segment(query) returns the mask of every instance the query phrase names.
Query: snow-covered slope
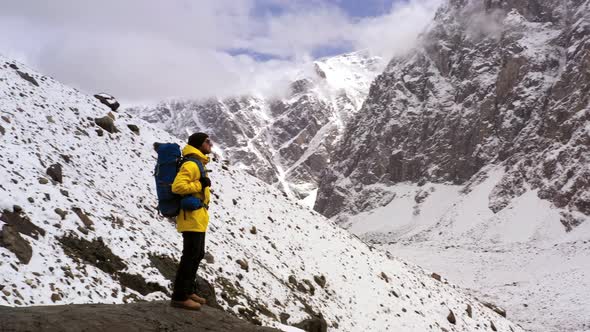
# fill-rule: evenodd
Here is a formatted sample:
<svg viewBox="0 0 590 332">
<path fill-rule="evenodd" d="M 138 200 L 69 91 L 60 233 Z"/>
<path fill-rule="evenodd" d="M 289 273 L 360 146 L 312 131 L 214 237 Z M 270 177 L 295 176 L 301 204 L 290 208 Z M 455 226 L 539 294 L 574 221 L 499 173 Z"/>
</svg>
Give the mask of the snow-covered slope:
<svg viewBox="0 0 590 332">
<path fill-rule="evenodd" d="M 0 256 L 0 303 L 7 305 L 101 302 L 110 303 L 167 298 L 174 261 L 180 253 L 180 237 L 170 222 L 157 215 L 151 175 L 155 158 L 152 143 L 156 141 L 175 141 L 173 137 L 141 120 L 128 116 L 113 115 L 114 123 L 103 117 L 109 110 L 96 100 L 2 57 L 0 61 L 0 180 Z M 437 280 L 421 269 L 370 247 L 316 213 L 284 197 L 279 190 L 225 163 L 214 161 L 210 165 L 214 191 L 206 260 L 198 273 L 213 285 L 223 308 L 251 321 L 278 326 L 278 319 L 289 325 L 321 313 L 332 331 L 468 331 L 483 330 L 516 331 L 522 330 L 443 279 Z"/>
<path fill-rule="evenodd" d="M 472 294 L 483 300 L 503 304 L 511 318 L 529 331 L 586 331 L 590 326 L 587 313 L 590 308 L 590 239 L 590 223 L 584 223 L 574 232 L 567 232 L 559 221 L 560 215 L 550 202 L 539 198 L 536 190 L 529 190 L 514 200 L 502 211 L 495 213 L 488 208 L 488 201 L 495 185 L 505 172 L 502 167 L 490 166 L 481 171 L 467 186 L 432 183 L 419 184 L 405 183 L 389 188 L 396 197 L 385 206 L 349 217 L 344 226 L 364 240 L 376 246 L 436 271 L 454 282 L 469 288 Z"/>
<path fill-rule="evenodd" d="M 365 52 L 357 52 L 315 61 L 304 66 L 291 79 L 289 92 L 284 96 L 267 97 L 254 93 L 249 96 L 201 101 L 171 101 L 163 102 L 153 108 L 147 107 L 130 109 L 129 112 L 155 124 L 178 137 L 183 138 L 196 131 L 203 131 L 209 133 L 227 158 L 238 167 L 270 184 L 276 184 L 291 196 L 302 198 L 307 196 L 317 187 L 322 170 L 330 164 L 330 155 L 341 136 L 349 118 L 360 108 L 369 91 L 370 84 L 383 67 L 382 60 Z"/>
</svg>

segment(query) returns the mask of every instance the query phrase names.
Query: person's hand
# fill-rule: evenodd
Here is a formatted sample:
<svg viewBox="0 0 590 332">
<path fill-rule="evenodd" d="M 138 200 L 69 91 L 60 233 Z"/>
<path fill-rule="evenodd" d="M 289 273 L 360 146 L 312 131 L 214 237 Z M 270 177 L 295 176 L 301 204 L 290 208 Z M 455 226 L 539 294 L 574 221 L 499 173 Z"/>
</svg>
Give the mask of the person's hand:
<svg viewBox="0 0 590 332">
<path fill-rule="evenodd" d="M 203 189 L 207 187 L 210 187 L 211 185 L 211 180 L 207 177 L 203 177 L 205 178 L 200 179 L 201 184 L 203 188 Z"/>
</svg>

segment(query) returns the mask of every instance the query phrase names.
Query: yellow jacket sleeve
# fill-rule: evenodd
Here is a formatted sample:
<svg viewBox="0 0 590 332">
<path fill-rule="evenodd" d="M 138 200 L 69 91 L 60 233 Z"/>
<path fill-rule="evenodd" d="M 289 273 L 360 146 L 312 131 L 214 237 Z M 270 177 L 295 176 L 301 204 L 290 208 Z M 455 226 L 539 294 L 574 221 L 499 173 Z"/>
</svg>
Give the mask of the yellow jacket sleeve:
<svg viewBox="0 0 590 332">
<path fill-rule="evenodd" d="M 199 180 L 200 176 L 198 167 L 193 163 L 185 162 L 181 167 L 173 182 L 172 187 L 172 192 L 178 194 L 182 195 L 186 195 L 195 193 L 199 192 L 203 189 Z"/>
</svg>

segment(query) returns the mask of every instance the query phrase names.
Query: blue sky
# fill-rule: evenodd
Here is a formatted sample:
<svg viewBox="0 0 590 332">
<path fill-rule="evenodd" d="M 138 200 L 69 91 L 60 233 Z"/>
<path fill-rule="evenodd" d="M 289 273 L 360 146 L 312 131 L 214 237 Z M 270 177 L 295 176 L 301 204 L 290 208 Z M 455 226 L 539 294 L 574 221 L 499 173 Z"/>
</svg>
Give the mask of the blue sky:
<svg viewBox="0 0 590 332">
<path fill-rule="evenodd" d="M 252 9 L 252 14 L 254 18 L 261 19 L 286 15 L 295 8 L 304 8 L 307 10 L 312 10 L 316 7 L 332 7 L 339 10 L 353 21 L 360 20 L 366 18 L 376 18 L 388 14 L 392 9 L 394 3 L 403 3 L 404 0 L 327 0 L 320 1 L 308 0 L 296 1 L 289 3 L 275 1 L 259 0 Z M 312 48 L 309 53 L 311 57 L 316 59 L 350 52 L 355 50 L 355 46 L 345 40 L 337 43 L 328 43 Z M 245 48 L 232 48 L 224 51 L 233 56 L 240 55 L 246 55 L 251 57 L 257 61 L 282 60 L 288 60 L 289 57 L 282 56 L 265 53 L 255 49 Z"/>
</svg>

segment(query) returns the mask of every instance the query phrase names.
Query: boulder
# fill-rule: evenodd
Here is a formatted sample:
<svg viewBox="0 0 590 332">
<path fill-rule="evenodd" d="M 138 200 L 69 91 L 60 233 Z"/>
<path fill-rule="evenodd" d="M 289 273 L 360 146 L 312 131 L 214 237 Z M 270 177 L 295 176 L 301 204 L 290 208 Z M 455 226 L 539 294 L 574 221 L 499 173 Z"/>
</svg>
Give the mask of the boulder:
<svg viewBox="0 0 590 332">
<path fill-rule="evenodd" d="M 97 99 L 103 104 L 110 108 L 113 111 L 117 111 L 120 105 L 118 101 L 112 96 L 105 93 L 100 93 L 93 96 Z"/>
<path fill-rule="evenodd" d="M 128 124 L 127 126 L 131 131 L 137 135 L 141 134 L 140 133 L 139 127 L 136 125 L 132 124 Z"/>
<path fill-rule="evenodd" d="M 110 133 L 116 133 L 119 131 L 116 127 L 112 118 L 108 116 L 106 116 L 99 118 L 95 118 L 95 123 L 101 128 Z M 103 136 L 101 135 L 99 134 L 99 136 Z"/>
<path fill-rule="evenodd" d="M 63 183 L 63 177 L 62 166 L 58 163 L 56 163 L 47 168 L 46 173 L 52 180 L 59 183 Z"/>
</svg>

